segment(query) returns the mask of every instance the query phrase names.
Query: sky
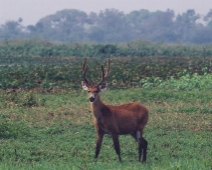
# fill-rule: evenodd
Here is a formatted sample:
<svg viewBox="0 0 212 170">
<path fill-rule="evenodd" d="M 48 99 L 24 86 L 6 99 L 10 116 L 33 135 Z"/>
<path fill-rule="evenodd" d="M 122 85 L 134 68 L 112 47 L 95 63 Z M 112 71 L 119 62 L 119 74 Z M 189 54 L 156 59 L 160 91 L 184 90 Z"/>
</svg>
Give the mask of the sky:
<svg viewBox="0 0 212 170">
<path fill-rule="evenodd" d="M 180 14 L 187 11 L 189 9 L 194 9 L 197 14 L 206 15 L 212 7 L 212 0 L 0 0 L 0 25 L 6 23 L 4 22 L 12 20 L 17 22 L 19 18 L 23 18 L 22 24 L 26 26 L 29 25 L 34 25 L 42 18 L 48 15 L 56 13 L 58 11 L 65 9 L 77 9 L 83 11 L 87 13 L 94 12 L 98 13 L 102 10 L 109 9 L 113 8 L 123 12 L 128 13 L 135 10 L 146 9 L 152 12 L 158 10 L 165 11 L 168 9 L 174 10 L 176 14 Z"/>
</svg>

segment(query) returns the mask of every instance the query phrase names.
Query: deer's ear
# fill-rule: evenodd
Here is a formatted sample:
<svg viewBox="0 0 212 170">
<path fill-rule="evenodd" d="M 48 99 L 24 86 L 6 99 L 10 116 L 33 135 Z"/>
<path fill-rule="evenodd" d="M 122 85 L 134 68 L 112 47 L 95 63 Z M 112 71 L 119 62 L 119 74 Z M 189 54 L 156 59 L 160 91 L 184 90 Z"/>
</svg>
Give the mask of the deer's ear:
<svg viewBox="0 0 212 170">
<path fill-rule="evenodd" d="M 81 83 L 83 89 L 87 91 L 88 89 L 88 88 L 85 82 L 83 80 Z"/>
<path fill-rule="evenodd" d="M 103 91 L 107 89 L 108 83 L 103 83 L 98 86 L 98 87 L 100 91 Z"/>
</svg>

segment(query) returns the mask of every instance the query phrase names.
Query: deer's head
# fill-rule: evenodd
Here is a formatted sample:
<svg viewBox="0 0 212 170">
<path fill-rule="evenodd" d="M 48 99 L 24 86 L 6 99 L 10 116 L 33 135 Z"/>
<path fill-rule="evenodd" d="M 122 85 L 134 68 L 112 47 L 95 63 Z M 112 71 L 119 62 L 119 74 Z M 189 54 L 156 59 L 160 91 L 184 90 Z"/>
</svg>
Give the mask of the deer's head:
<svg viewBox="0 0 212 170">
<path fill-rule="evenodd" d="M 84 90 L 88 91 L 89 95 L 89 98 L 90 102 L 95 102 L 98 97 L 98 93 L 107 89 L 107 83 L 104 82 L 106 77 L 108 76 L 110 67 L 110 61 L 108 58 L 108 65 L 107 70 L 105 75 L 104 71 L 104 67 L 102 65 L 101 68 L 102 74 L 102 78 L 98 84 L 96 85 L 90 84 L 88 80 L 87 81 L 86 72 L 87 68 L 86 63 L 86 57 L 83 64 L 82 73 L 83 71 L 83 77 L 82 86 Z"/>
</svg>

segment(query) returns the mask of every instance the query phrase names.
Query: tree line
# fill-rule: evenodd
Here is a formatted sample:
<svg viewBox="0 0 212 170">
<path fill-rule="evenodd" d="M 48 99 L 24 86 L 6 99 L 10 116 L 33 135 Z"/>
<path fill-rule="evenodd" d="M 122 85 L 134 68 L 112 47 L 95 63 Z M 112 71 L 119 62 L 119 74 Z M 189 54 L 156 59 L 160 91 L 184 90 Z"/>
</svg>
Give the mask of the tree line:
<svg viewBox="0 0 212 170">
<path fill-rule="evenodd" d="M 151 12 L 145 9 L 129 12 L 131 13 L 126 14 L 116 9 L 107 9 L 98 13 L 92 12 L 88 14 L 82 11 L 74 9 L 66 9 L 57 12 L 54 14 L 43 17 L 34 25 L 23 26 L 21 17 L 18 21 L 8 21 L 0 26 L 0 40 L 15 38 L 37 38 L 46 39 L 51 41 L 70 42 L 68 43 L 84 42 L 107 43 L 113 43 L 126 42 L 143 39 L 156 42 L 179 43 L 202 44 L 212 43 L 212 9 L 203 17 L 195 12 L 195 10 L 191 9 L 181 14 L 176 15 L 174 11 L 169 9 L 165 11 L 159 11 Z"/>
</svg>

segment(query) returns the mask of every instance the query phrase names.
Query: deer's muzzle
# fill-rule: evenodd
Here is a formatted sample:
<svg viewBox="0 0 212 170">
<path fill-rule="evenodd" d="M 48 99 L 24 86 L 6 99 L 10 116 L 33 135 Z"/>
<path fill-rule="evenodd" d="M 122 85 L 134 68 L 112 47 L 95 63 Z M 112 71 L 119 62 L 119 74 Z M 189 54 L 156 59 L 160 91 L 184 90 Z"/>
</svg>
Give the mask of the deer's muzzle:
<svg viewBox="0 0 212 170">
<path fill-rule="evenodd" d="M 92 96 L 89 98 L 90 102 L 94 102 L 95 100 L 96 99 Z"/>
</svg>

